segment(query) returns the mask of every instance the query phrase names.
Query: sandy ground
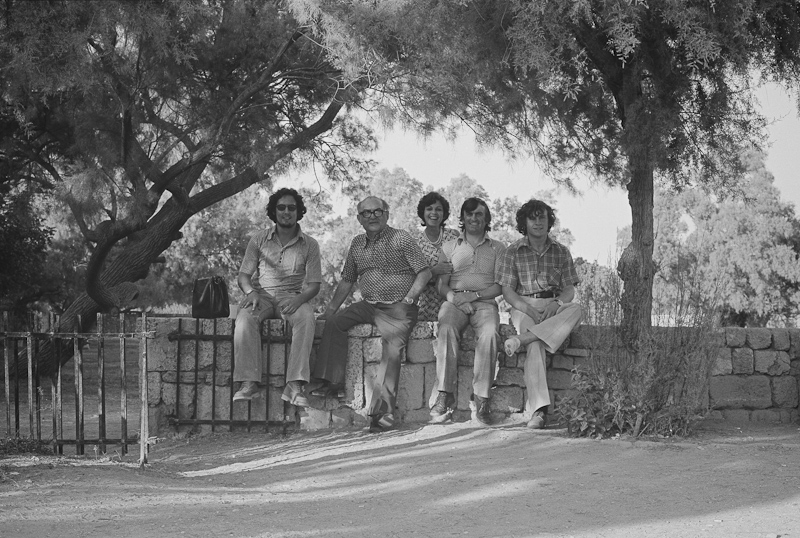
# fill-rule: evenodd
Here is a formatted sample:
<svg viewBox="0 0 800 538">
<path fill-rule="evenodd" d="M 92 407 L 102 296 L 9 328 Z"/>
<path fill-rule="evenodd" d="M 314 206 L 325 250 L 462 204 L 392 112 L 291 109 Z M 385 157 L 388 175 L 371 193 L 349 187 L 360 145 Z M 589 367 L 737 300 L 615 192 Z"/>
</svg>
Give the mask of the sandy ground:
<svg viewBox="0 0 800 538">
<path fill-rule="evenodd" d="M 0 537 L 81 536 L 224 536 L 243 537 L 438 536 L 711 537 L 800 537 L 800 432 L 796 425 L 710 423 L 704 423 L 694 437 L 677 440 L 592 440 L 568 438 L 564 430 L 531 431 L 518 424 L 479 429 L 472 423 L 409 426 L 376 436 L 362 431 L 295 433 L 285 437 L 269 434 L 219 434 L 160 442 L 151 449 L 148 465 L 138 468 L 135 454 L 125 457 L 17 457 L 0 460 Z"/>
</svg>

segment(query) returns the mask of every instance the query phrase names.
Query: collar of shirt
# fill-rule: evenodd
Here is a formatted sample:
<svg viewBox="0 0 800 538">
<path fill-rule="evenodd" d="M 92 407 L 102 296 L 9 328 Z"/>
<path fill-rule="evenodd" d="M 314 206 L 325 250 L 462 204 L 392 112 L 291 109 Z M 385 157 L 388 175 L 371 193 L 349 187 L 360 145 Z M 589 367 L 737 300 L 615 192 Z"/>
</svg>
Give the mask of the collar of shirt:
<svg viewBox="0 0 800 538">
<path fill-rule="evenodd" d="M 305 239 L 305 235 L 302 230 L 298 222 L 297 226 L 298 230 L 297 235 L 285 245 L 281 245 L 282 248 L 287 248 L 296 242 L 298 242 Z M 280 245 L 280 240 L 276 236 L 277 224 L 267 231 L 267 241 L 276 241 Z"/>
<path fill-rule="evenodd" d="M 456 240 L 458 244 L 462 244 L 465 242 L 467 242 L 466 233 L 465 231 L 462 231 L 459 236 Z M 476 249 L 484 243 L 489 242 L 491 243 L 491 239 L 488 234 L 484 232 L 482 241 L 475 246 Z"/>
<path fill-rule="evenodd" d="M 387 225 L 376 234 L 373 239 L 370 239 L 369 235 L 365 233 L 363 234 L 365 237 L 365 243 L 364 248 L 367 248 L 371 242 L 373 243 L 378 241 L 384 237 L 390 228 L 388 225 Z"/>
<path fill-rule="evenodd" d="M 530 250 L 535 254 L 541 256 L 549 250 L 554 243 L 548 235 L 545 242 L 545 247 L 543 251 L 539 252 L 532 248 L 530 244 L 527 236 L 523 237 L 514 244 L 509 247 L 518 251 L 524 247 Z"/>
</svg>

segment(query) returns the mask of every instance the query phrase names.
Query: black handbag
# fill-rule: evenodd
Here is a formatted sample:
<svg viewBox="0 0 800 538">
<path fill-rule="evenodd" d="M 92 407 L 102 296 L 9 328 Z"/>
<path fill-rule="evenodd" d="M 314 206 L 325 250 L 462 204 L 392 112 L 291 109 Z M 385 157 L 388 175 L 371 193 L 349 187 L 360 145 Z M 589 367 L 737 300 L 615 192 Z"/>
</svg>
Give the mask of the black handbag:
<svg viewBox="0 0 800 538">
<path fill-rule="evenodd" d="M 192 317 L 209 319 L 218 318 L 224 318 L 228 317 L 230 313 L 228 288 L 225 281 L 222 277 L 216 276 L 211 277 L 199 278 L 194 281 L 192 297 Z"/>
</svg>

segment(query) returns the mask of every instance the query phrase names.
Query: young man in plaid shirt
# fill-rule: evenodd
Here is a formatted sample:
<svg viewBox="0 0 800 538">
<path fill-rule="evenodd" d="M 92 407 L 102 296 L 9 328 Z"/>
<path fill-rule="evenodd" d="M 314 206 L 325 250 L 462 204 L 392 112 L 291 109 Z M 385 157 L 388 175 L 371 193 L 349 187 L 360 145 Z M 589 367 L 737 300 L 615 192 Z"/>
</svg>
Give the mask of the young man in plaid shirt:
<svg viewBox="0 0 800 538">
<path fill-rule="evenodd" d="M 314 370 L 314 377 L 324 380 L 326 384 L 322 391 L 331 394 L 343 389 L 348 351 L 348 330 L 357 324 L 374 323 L 381 334 L 382 356 L 368 409 L 371 433 L 381 432 L 394 427 L 394 412 L 399 381 L 401 355 L 417 319 L 418 312 L 417 299 L 431 276 L 427 261 L 416 241 L 406 232 L 388 226 L 389 208 L 384 200 L 370 196 L 357 205 L 357 219 L 366 231 L 352 239 L 342 274 L 342 279 L 323 315 L 318 318 L 326 320 L 323 336 Z M 340 311 L 339 307 L 350 294 L 357 282 L 363 299 Z"/>
<path fill-rule="evenodd" d="M 528 347 L 524 367 L 528 407 L 533 413 L 528 423 L 528 428 L 539 429 L 545 427 L 547 406 L 551 403 L 546 378 L 546 352 L 555 352 L 574 328 L 581 322 L 582 310 L 579 305 L 571 302 L 575 295 L 575 287 L 579 281 L 569 249 L 548 237 L 555 220 L 554 210 L 547 204 L 538 200 L 529 200 L 516 213 L 517 229 L 524 237 L 509 245 L 502 257 L 496 275 L 496 280 L 502 287 L 503 297 L 512 307 L 511 320 L 519 336 L 511 337 L 505 343 L 505 352 L 511 357 L 522 345 Z"/>
</svg>

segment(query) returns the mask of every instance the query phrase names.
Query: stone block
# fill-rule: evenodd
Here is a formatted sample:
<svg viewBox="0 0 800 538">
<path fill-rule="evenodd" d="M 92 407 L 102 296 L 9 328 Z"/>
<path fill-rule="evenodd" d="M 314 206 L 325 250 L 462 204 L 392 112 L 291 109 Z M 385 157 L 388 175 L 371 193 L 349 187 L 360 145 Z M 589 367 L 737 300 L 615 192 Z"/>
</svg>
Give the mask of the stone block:
<svg viewBox="0 0 800 538">
<path fill-rule="evenodd" d="M 152 406 L 159 404 L 162 400 L 162 383 L 161 374 L 158 372 L 153 372 L 151 371 L 147 373 L 148 386 L 147 403 Z"/>
<path fill-rule="evenodd" d="M 722 411 L 716 410 L 714 410 L 709 412 L 705 415 L 705 419 L 712 420 L 724 420 L 724 416 Z"/>
<path fill-rule="evenodd" d="M 321 410 L 310 408 L 300 414 L 300 429 L 312 431 L 330 428 L 331 424 L 331 411 Z"/>
<path fill-rule="evenodd" d="M 791 344 L 789 330 L 784 328 L 777 328 L 772 330 L 772 345 L 773 349 L 781 351 L 789 351 Z"/>
<path fill-rule="evenodd" d="M 410 335 L 410 339 L 413 340 L 423 339 L 425 340 L 434 338 L 435 329 L 437 328 L 439 322 L 417 322 L 412 330 Z"/>
<path fill-rule="evenodd" d="M 794 424 L 798 422 L 798 418 L 799 414 L 797 409 L 780 409 L 781 423 L 790 424 Z"/>
<path fill-rule="evenodd" d="M 371 401 L 373 392 L 375 389 L 375 382 L 379 365 L 372 363 L 364 365 L 363 383 L 364 391 L 364 401 L 363 408 L 366 408 L 369 402 Z"/>
<path fill-rule="evenodd" d="M 368 338 L 361 338 L 355 339 L 351 338 L 349 348 L 353 348 L 355 346 L 362 346 L 364 361 L 368 363 L 376 363 L 380 362 L 382 355 L 382 346 L 380 338 L 372 337 Z"/>
<path fill-rule="evenodd" d="M 287 346 L 283 343 L 264 343 L 262 346 L 262 360 L 266 361 L 267 366 L 263 369 L 271 375 L 285 375 L 286 369 L 286 364 L 288 356 L 287 352 L 288 352 Z"/>
<path fill-rule="evenodd" d="M 471 366 L 458 366 L 458 379 L 456 393 L 455 395 L 457 404 L 456 404 L 459 409 L 468 409 L 472 392 L 472 386 L 473 370 Z"/>
<path fill-rule="evenodd" d="M 571 389 L 571 372 L 564 370 L 547 370 L 547 380 L 548 388 L 552 390 L 563 389 Z"/>
<path fill-rule="evenodd" d="M 498 373 L 495 380 L 496 387 L 513 386 L 525 387 L 524 373 L 521 368 L 501 368 Z"/>
<path fill-rule="evenodd" d="M 764 409 L 772 406 L 772 392 L 768 376 L 758 375 L 743 377 L 731 375 L 729 376 L 716 376 L 711 378 L 709 389 L 712 407 L 716 409 Z"/>
<path fill-rule="evenodd" d="M 746 331 L 746 338 L 747 344 L 750 348 L 755 350 L 760 349 L 768 349 L 772 344 L 772 334 L 771 329 L 765 328 L 748 328 Z"/>
<path fill-rule="evenodd" d="M 750 420 L 750 411 L 741 409 L 726 409 L 722 411 L 722 415 L 725 420 L 735 422 L 746 422 Z"/>
<path fill-rule="evenodd" d="M 744 347 L 747 339 L 747 329 L 735 327 L 724 328 L 726 345 L 732 348 Z"/>
<path fill-rule="evenodd" d="M 457 361 L 458 366 L 467 366 L 472 367 L 474 364 L 474 354 L 475 354 L 474 350 L 460 350 L 458 354 Z"/>
<path fill-rule="evenodd" d="M 397 405 L 400 410 L 409 410 L 427 408 L 427 399 L 424 394 L 425 384 L 424 380 L 425 374 L 424 365 L 406 364 L 401 368 L 400 375 L 400 381 L 398 390 Z"/>
<path fill-rule="evenodd" d="M 571 371 L 574 366 L 574 362 L 572 358 L 559 353 L 552 356 L 552 360 L 551 364 L 552 368 L 557 369 L 567 370 Z"/>
<path fill-rule="evenodd" d="M 800 359 L 800 329 L 788 329 L 790 340 L 790 345 L 789 354 L 792 359 Z"/>
<path fill-rule="evenodd" d="M 564 350 L 563 354 L 572 357 L 590 357 L 590 350 L 573 347 L 569 347 Z"/>
<path fill-rule="evenodd" d="M 790 369 L 790 362 L 788 353 L 784 351 L 766 350 L 756 350 L 754 353 L 754 366 L 755 372 L 769 374 L 767 375 L 778 376 L 788 373 Z"/>
<path fill-rule="evenodd" d="M 438 394 L 437 383 L 436 365 L 434 364 L 424 365 L 424 381 L 425 385 L 423 393 L 424 395 L 428 395 L 428 408 L 432 407 Z"/>
<path fill-rule="evenodd" d="M 763 410 L 755 410 L 751 412 L 750 416 L 750 420 L 753 422 L 781 423 L 781 415 L 780 410 L 776 409 L 765 409 Z"/>
<path fill-rule="evenodd" d="M 350 407 L 357 410 L 363 409 L 366 404 L 365 383 L 365 376 L 366 362 L 364 361 L 363 352 L 360 339 L 352 339 L 349 344 L 348 349 L 348 357 L 345 374 L 345 400 Z M 373 366 L 377 369 L 377 364 L 373 363 L 369 366 Z"/>
<path fill-rule="evenodd" d="M 490 409 L 497 412 L 510 413 L 520 412 L 524 409 L 525 401 L 525 391 L 522 387 L 516 386 L 498 386 L 492 390 L 490 401 Z"/>
<path fill-rule="evenodd" d="M 264 398 L 253 400 L 253 420 L 263 421 L 263 420 L 278 421 L 283 421 L 285 420 L 294 421 L 298 409 L 283 401 L 281 397 L 283 390 L 283 379 L 281 376 L 279 387 L 271 386 L 266 390 L 266 399 L 268 399 L 268 409 Z M 267 418 L 267 411 L 269 414 Z"/>
<path fill-rule="evenodd" d="M 170 409 L 174 412 L 176 402 L 177 384 L 171 383 L 162 382 L 160 386 L 160 390 L 161 402 Z"/>
<path fill-rule="evenodd" d="M 379 336 L 379 331 L 371 324 L 360 324 L 351 328 L 348 333 L 350 338 L 356 337 L 357 338 L 366 338 L 374 336 Z"/>
<path fill-rule="evenodd" d="M 800 359 L 793 359 L 790 363 L 790 368 L 789 375 L 796 377 L 800 377 Z"/>
<path fill-rule="evenodd" d="M 353 426 L 357 428 L 361 428 L 365 427 L 369 425 L 369 417 L 365 414 L 367 410 L 363 410 L 358 412 L 353 411 L 352 416 Z"/>
<path fill-rule="evenodd" d="M 177 370 L 177 358 L 178 342 L 169 340 L 168 335 L 178 333 L 178 319 L 174 318 L 152 318 L 148 320 L 148 325 L 151 330 L 155 331 L 155 338 L 147 340 L 148 364 L 148 370 L 153 371 L 173 371 Z M 185 344 L 190 343 L 187 341 L 181 341 L 181 352 L 182 356 L 186 353 Z M 193 343 L 192 341 L 192 355 L 193 353 Z M 182 329 L 183 323 L 180 324 Z"/>
<path fill-rule="evenodd" d="M 216 342 L 216 369 L 219 371 L 232 371 L 233 367 L 233 346 L 232 342 Z"/>
<path fill-rule="evenodd" d="M 262 324 L 262 336 L 272 339 L 277 338 L 283 338 L 289 334 L 288 328 L 282 319 L 266 319 Z"/>
<path fill-rule="evenodd" d="M 408 342 L 407 351 L 407 358 L 408 362 L 418 364 L 435 362 L 435 358 L 433 348 L 434 341 L 431 339 L 413 339 Z"/>
<path fill-rule="evenodd" d="M 733 373 L 732 360 L 732 350 L 726 347 L 718 348 L 711 373 L 712 376 L 723 375 L 728 375 Z"/>
<path fill-rule="evenodd" d="M 732 373 L 737 374 L 752 374 L 754 371 L 754 359 L 753 350 L 748 348 L 734 348 L 732 351 Z"/>
<path fill-rule="evenodd" d="M 476 343 L 476 339 L 474 331 L 471 326 L 467 326 L 461 334 L 461 338 L 459 344 L 461 349 L 465 351 L 470 350 L 474 350 Z"/>
<path fill-rule="evenodd" d="M 791 376 L 782 376 L 772 378 L 772 399 L 774 407 L 783 408 L 796 408 L 799 402 L 798 395 L 798 382 L 796 378 Z"/>
<path fill-rule="evenodd" d="M 430 421 L 430 410 L 427 406 L 419 409 L 400 409 L 395 418 L 399 423 L 425 423 Z"/>
<path fill-rule="evenodd" d="M 724 330 L 715 330 L 707 334 L 704 335 L 704 340 L 707 340 L 709 344 L 721 347 L 726 345 L 726 338 Z"/>
</svg>

